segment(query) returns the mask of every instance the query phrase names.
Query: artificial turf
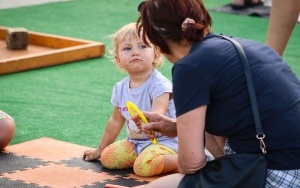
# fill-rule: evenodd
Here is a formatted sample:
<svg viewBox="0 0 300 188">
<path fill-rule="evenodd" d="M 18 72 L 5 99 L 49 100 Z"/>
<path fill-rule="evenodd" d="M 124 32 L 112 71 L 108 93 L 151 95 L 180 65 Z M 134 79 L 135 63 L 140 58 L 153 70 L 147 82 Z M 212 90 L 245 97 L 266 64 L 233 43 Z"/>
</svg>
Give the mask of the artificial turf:
<svg viewBox="0 0 300 188">
<path fill-rule="evenodd" d="M 111 92 L 115 83 L 127 75 L 120 72 L 111 61 L 108 53 L 104 57 L 46 68 L 0 76 L 0 109 L 5 111 L 13 117 L 17 124 L 16 134 L 11 144 L 15 144 L 42 137 L 48 137 L 73 143 L 93 147 L 97 146 L 113 107 L 110 102 Z M 11 27 L 23 27 L 29 30 L 46 33 L 101 42 L 105 43 L 108 52 L 110 46 L 110 40 L 106 37 L 113 33 L 125 24 L 136 21 L 138 16 L 137 9 L 140 0 L 123 1 L 119 0 L 73 0 L 25 7 L 0 10 L 0 26 Z M 268 19 L 264 18 L 243 16 L 211 11 L 214 32 L 248 38 L 264 43 L 268 23 Z M 299 77 L 300 73 L 300 24 L 297 24 L 283 57 L 289 64 Z M 203 0 L 208 9 L 212 9 L 230 3 L 230 0 Z M 171 80 L 171 63 L 166 62 L 159 70 Z M 118 137 L 123 139 L 125 131 Z"/>
</svg>

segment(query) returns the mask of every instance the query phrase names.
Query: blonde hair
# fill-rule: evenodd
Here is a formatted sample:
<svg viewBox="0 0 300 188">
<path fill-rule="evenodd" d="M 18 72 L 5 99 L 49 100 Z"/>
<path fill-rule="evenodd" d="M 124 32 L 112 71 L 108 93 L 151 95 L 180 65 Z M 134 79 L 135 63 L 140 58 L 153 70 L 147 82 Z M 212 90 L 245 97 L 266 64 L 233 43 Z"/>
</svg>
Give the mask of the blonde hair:
<svg viewBox="0 0 300 188">
<path fill-rule="evenodd" d="M 140 38 L 137 31 L 137 24 L 135 23 L 130 23 L 125 25 L 121 28 L 115 33 L 109 36 L 111 39 L 112 37 L 112 49 L 109 51 L 112 56 L 113 62 L 115 62 L 115 61 L 114 57 L 118 56 L 118 51 L 119 45 L 124 39 L 127 36 Z M 153 63 L 154 68 L 156 68 L 160 67 L 163 63 L 163 62 L 159 48 L 150 43 L 149 43 L 154 50 L 155 55 L 159 58 L 156 58 Z"/>
</svg>

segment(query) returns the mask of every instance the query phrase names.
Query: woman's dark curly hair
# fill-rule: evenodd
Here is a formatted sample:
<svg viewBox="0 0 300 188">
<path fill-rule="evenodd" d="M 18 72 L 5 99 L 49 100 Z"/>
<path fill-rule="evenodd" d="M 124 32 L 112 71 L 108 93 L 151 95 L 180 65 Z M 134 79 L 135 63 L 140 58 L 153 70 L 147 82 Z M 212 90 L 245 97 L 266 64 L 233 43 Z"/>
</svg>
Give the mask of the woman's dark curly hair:
<svg viewBox="0 0 300 188">
<path fill-rule="evenodd" d="M 196 42 L 203 39 L 205 35 L 210 29 L 212 23 L 212 19 L 201 0 L 147 0 L 142 2 L 139 8 L 140 16 L 137 21 L 138 25 L 138 32 L 141 36 L 145 43 L 147 44 L 147 37 L 152 43 L 160 48 L 162 53 L 171 54 L 170 50 L 166 42 L 166 39 L 174 42 L 178 42 L 184 39 L 190 42 Z M 186 18 L 194 19 L 195 23 L 189 23 L 184 31 L 181 26 Z"/>
</svg>

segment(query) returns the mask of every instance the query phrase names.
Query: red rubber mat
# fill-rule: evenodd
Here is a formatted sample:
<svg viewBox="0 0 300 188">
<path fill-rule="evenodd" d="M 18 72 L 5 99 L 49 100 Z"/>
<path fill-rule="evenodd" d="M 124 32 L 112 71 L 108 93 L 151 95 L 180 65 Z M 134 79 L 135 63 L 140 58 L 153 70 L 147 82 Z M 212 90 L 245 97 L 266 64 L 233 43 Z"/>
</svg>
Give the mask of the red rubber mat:
<svg viewBox="0 0 300 188">
<path fill-rule="evenodd" d="M 91 148 L 61 141 L 49 138 L 42 138 L 6 147 L 4 151 L 0 152 L 0 187 L 29 188 L 51 188 L 68 188 L 81 187 L 85 188 L 100 187 L 119 185 L 127 187 L 139 187 L 157 178 L 158 177 L 145 178 L 134 175 L 132 169 L 120 170 L 109 170 L 102 167 L 100 161 L 87 162 L 82 159 L 82 155 L 85 150 Z"/>
</svg>

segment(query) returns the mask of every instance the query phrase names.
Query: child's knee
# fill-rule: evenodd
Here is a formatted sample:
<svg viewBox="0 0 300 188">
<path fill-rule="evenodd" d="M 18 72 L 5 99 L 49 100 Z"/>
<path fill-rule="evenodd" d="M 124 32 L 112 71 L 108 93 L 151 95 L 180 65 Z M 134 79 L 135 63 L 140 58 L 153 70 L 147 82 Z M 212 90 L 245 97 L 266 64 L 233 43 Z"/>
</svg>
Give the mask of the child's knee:
<svg viewBox="0 0 300 188">
<path fill-rule="evenodd" d="M 130 168 L 132 167 L 134 162 L 134 158 L 128 157 L 122 157 L 124 156 L 118 157 L 118 154 L 112 153 L 102 153 L 101 156 L 100 160 L 103 167 L 110 169 L 125 169 Z"/>
<path fill-rule="evenodd" d="M 116 146 L 112 144 L 108 146 L 102 151 L 100 159 L 102 166 L 109 169 L 119 169 L 118 161 L 119 161 L 118 157 L 118 153 L 117 153 L 115 148 Z"/>
<path fill-rule="evenodd" d="M 162 171 L 164 167 L 164 155 L 160 155 L 158 156 L 152 156 L 151 158 L 149 157 L 138 157 L 134 164 L 133 169 L 135 174 L 139 176 L 148 177 L 157 175 L 161 174 Z"/>
<path fill-rule="evenodd" d="M 130 145 L 126 144 L 124 146 L 124 142 L 116 142 L 108 146 L 102 151 L 100 159 L 102 166 L 109 169 L 122 169 L 131 168 L 136 158 L 136 155 Z"/>
<path fill-rule="evenodd" d="M 100 159 L 102 166 L 109 169 L 115 169 L 116 167 L 116 155 L 110 151 L 109 146 L 107 147 L 102 151 Z"/>
</svg>

